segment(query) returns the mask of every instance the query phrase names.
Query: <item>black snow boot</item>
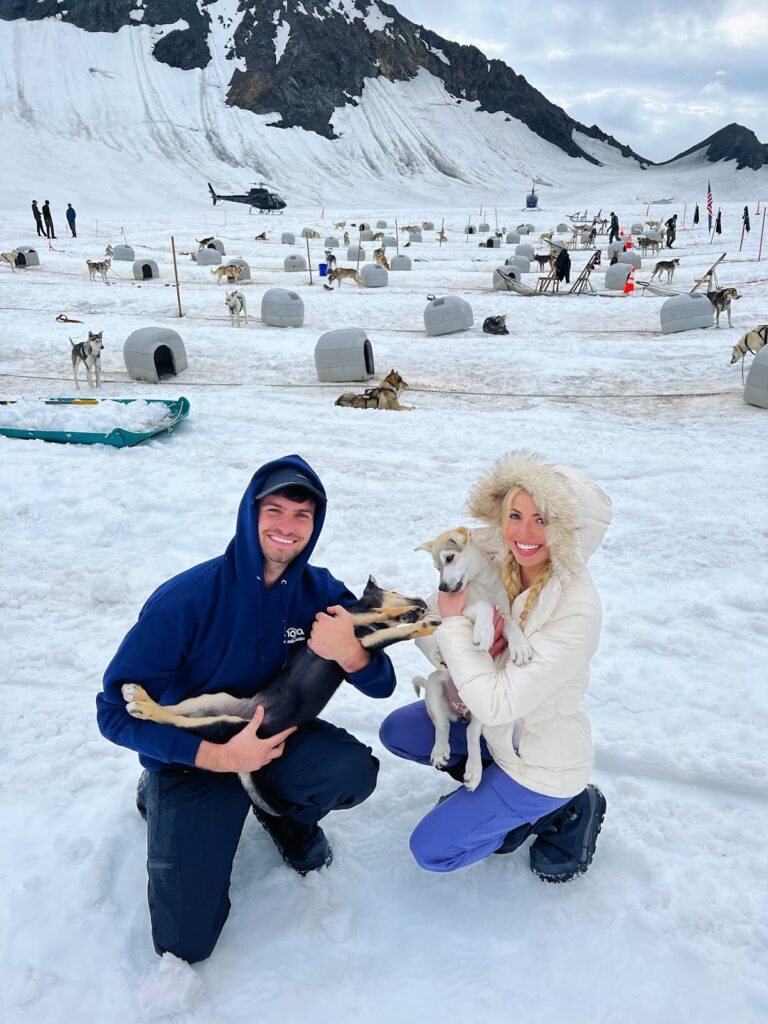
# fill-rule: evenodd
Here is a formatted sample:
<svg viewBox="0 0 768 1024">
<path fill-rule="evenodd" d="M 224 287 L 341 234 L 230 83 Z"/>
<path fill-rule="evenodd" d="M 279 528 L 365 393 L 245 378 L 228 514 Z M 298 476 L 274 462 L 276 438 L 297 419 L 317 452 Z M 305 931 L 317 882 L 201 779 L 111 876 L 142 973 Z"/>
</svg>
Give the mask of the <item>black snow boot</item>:
<svg viewBox="0 0 768 1024">
<path fill-rule="evenodd" d="M 286 816 L 273 816 L 254 806 L 253 813 L 272 839 L 285 863 L 303 877 L 310 872 L 331 865 L 333 857 L 333 851 L 320 825 L 307 826 Z"/>
<path fill-rule="evenodd" d="M 541 880 L 556 883 L 569 881 L 587 870 L 594 856 L 598 834 L 600 833 L 606 810 L 606 800 L 600 790 L 592 784 L 553 814 L 541 819 L 531 829 L 538 837 L 530 848 L 530 868 Z"/>
<path fill-rule="evenodd" d="M 136 803 L 137 809 L 142 818 L 146 821 L 147 815 L 147 792 L 149 780 L 149 773 L 146 769 L 142 771 L 137 784 L 136 795 Z"/>
</svg>

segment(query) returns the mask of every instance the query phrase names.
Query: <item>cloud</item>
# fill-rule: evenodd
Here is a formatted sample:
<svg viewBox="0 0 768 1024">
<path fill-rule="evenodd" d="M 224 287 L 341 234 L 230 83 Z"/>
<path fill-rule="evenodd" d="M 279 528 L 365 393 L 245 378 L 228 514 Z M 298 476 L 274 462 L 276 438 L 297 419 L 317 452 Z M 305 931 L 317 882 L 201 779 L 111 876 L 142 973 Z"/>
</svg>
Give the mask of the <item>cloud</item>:
<svg viewBox="0 0 768 1024">
<path fill-rule="evenodd" d="M 475 0 L 468 18 L 466 0 L 403 0 L 395 4 L 403 15 L 454 41 L 473 44 L 489 56 L 501 59 L 575 119 L 598 126 L 651 160 L 667 160 L 734 120 L 745 125 L 768 143 L 768 76 L 765 72 L 765 48 L 768 43 L 768 15 L 763 0 L 677 0 L 674 7 L 665 0 L 647 0 L 641 5 L 620 5 L 611 0 L 592 0 L 587 27 L 582 6 L 565 0 L 551 0 L 539 18 L 526 3 L 500 5 L 497 0 Z"/>
</svg>

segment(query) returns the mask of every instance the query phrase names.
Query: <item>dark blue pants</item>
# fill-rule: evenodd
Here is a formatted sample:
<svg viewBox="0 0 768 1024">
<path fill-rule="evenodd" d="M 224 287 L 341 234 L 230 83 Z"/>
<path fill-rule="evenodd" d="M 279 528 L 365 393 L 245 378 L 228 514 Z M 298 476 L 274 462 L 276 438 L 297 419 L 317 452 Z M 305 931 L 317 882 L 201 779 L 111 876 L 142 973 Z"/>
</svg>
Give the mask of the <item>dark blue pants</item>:
<svg viewBox="0 0 768 1024">
<path fill-rule="evenodd" d="M 229 888 L 233 860 L 251 803 L 235 774 L 200 771 L 193 768 L 150 771 L 146 793 L 148 896 L 153 942 L 159 956 L 167 951 L 191 963 L 209 957 L 230 911 Z M 375 789 L 379 763 L 370 750 L 344 730 L 317 719 L 299 729 L 286 742 L 284 754 L 259 771 L 260 784 L 269 801 L 299 828 L 311 831 L 329 811 L 354 806 L 364 801 Z"/>
</svg>

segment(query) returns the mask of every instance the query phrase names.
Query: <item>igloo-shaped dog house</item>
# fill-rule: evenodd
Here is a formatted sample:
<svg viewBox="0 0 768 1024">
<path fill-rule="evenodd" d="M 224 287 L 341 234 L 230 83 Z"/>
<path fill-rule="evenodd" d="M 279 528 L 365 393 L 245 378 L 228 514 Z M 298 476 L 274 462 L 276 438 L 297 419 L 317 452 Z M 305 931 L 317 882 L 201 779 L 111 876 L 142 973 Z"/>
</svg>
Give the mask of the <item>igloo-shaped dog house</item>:
<svg viewBox="0 0 768 1024">
<path fill-rule="evenodd" d="M 622 240 L 615 240 L 607 244 L 606 252 L 609 260 L 614 254 L 619 255 L 625 250 L 625 242 Z"/>
<path fill-rule="evenodd" d="M 747 378 L 743 394 L 743 399 L 746 404 L 768 409 L 768 346 L 759 350 L 752 362 Z"/>
<path fill-rule="evenodd" d="M 290 232 L 283 232 L 281 235 L 281 244 L 294 245 L 296 242 L 294 233 Z"/>
<path fill-rule="evenodd" d="M 336 249 L 340 247 L 340 242 L 338 238 L 334 236 L 327 236 L 324 241 L 324 247 L 327 249 Z"/>
<path fill-rule="evenodd" d="M 220 239 L 216 238 L 212 238 L 206 245 L 206 249 L 215 250 L 222 256 L 226 255 L 224 244 Z"/>
<path fill-rule="evenodd" d="M 25 269 L 34 266 L 40 266 L 39 254 L 34 248 L 28 247 L 18 247 L 15 262 L 16 267 Z"/>
<path fill-rule="evenodd" d="M 502 274 L 518 283 L 521 282 L 522 275 L 518 266 L 504 264 L 506 265 L 494 271 L 492 281 L 493 290 L 505 291 L 509 291 L 510 289 Z"/>
<path fill-rule="evenodd" d="M 363 266 L 360 272 L 361 274 L 362 286 L 371 288 L 386 287 L 388 284 L 388 272 L 386 268 L 376 263 L 368 263 Z"/>
<path fill-rule="evenodd" d="M 500 239 L 494 236 L 490 237 L 484 242 L 479 243 L 480 247 L 493 248 L 500 248 Z"/>
<path fill-rule="evenodd" d="M 159 271 L 157 263 L 151 259 L 146 258 L 137 260 L 133 264 L 133 275 L 136 280 L 150 280 L 159 278 Z"/>
<path fill-rule="evenodd" d="M 606 272 L 604 285 L 607 290 L 623 291 L 632 267 L 627 263 L 620 262 L 609 266 Z"/>
<path fill-rule="evenodd" d="M 424 312 L 424 322 L 427 334 L 432 336 L 448 334 L 467 329 L 473 326 L 473 315 L 471 307 L 468 302 L 458 296 L 449 295 L 432 300 L 427 306 Z"/>
<path fill-rule="evenodd" d="M 478 225 L 478 233 L 489 233 L 490 228 L 488 223 L 483 222 Z"/>
<path fill-rule="evenodd" d="M 380 229 L 385 229 L 389 226 L 386 220 L 378 220 L 376 226 L 377 230 Z"/>
<path fill-rule="evenodd" d="M 126 244 L 119 244 L 113 247 L 112 258 L 113 261 L 135 261 L 135 252 L 133 248 Z"/>
<path fill-rule="evenodd" d="M 557 233 L 561 233 L 566 234 L 570 232 L 571 228 L 568 224 L 562 222 L 557 225 L 556 229 Z"/>
<path fill-rule="evenodd" d="M 347 252 L 347 260 L 354 261 L 362 260 L 366 259 L 366 252 L 361 246 L 355 245 L 349 245 Z"/>
<path fill-rule="evenodd" d="M 698 293 L 685 293 L 665 300 L 660 309 L 661 330 L 663 334 L 676 333 L 688 330 L 708 328 L 713 327 L 713 306 L 706 294 Z"/>
<path fill-rule="evenodd" d="M 374 362 L 372 346 L 363 328 L 339 328 L 325 333 L 318 340 L 315 347 L 314 356 L 318 380 L 326 382 L 366 381 L 374 375 Z"/>
<path fill-rule="evenodd" d="M 241 268 L 240 281 L 250 280 L 251 276 L 251 273 L 249 265 L 242 257 L 235 257 L 227 259 L 227 265 L 239 267 Z"/>
<path fill-rule="evenodd" d="M 423 241 L 423 237 L 421 231 L 415 231 L 409 233 L 409 243 L 420 243 Z"/>
<path fill-rule="evenodd" d="M 434 222 L 430 221 L 424 221 L 422 225 L 422 230 L 434 231 L 435 230 L 434 226 Z"/>
<path fill-rule="evenodd" d="M 188 367 L 187 356 L 181 336 L 173 329 L 158 327 L 148 327 L 136 330 L 129 335 L 124 344 L 123 355 L 127 371 L 130 377 L 135 380 L 157 383 L 162 375 L 177 375 Z"/>
<path fill-rule="evenodd" d="M 214 248 L 204 248 L 197 253 L 196 260 L 197 264 L 203 266 L 222 265 L 222 257 L 218 250 Z"/>
<path fill-rule="evenodd" d="M 369 242 L 374 240 L 374 233 L 369 228 L 360 232 L 360 240 L 363 241 L 369 241 Z"/>
<path fill-rule="evenodd" d="M 305 257 L 298 254 L 288 256 L 284 260 L 284 270 L 287 272 L 298 272 L 307 270 L 307 263 Z"/>
<path fill-rule="evenodd" d="M 506 244 L 516 244 L 520 243 L 520 234 L 517 232 L 508 232 L 506 236 Z"/>
<path fill-rule="evenodd" d="M 382 247 L 397 247 L 397 240 L 395 236 L 389 235 L 385 235 L 381 243 Z"/>
<path fill-rule="evenodd" d="M 632 224 L 630 230 L 632 235 L 638 235 L 644 233 L 644 226 L 641 222 L 637 222 Z"/>
<path fill-rule="evenodd" d="M 406 255 L 402 254 L 398 255 L 396 254 L 390 258 L 390 272 L 403 271 L 412 271 L 412 260 Z"/>
<path fill-rule="evenodd" d="M 316 234 L 316 230 L 312 228 L 308 227 L 303 227 L 301 233 L 301 238 L 314 238 Z"/>
<path fill-rule="evenodd" d="M 465 228 L 465 234 L 470 235 L 475 234 L 476 230 L 475 226 L 471 225 L 467 225 Z"/>
<path fill-rule="evenodd" d="M 262 322 L 271 326 L 284 327 L 302 327 L 304 317 L 304 304 L 297 292 L 286 289 L 274 288 L 268 290 L 263 296 L 261 304 L 261 318 Z"/>
<path fill-rule="evenodd" d="M 524 257 L 530 260 L 534 258 L 534 247 L 529 243 L 524 243 L 516 245 L 514 255 Z"/>
<path fill-rule="evenodd" d="M 634 249 L 630 249 L 619 254 L 618 258 L 619 264 L 627 264 L 637 269 L 641 269 L 642 263 L 641 257 L 638 251 Z"/>
<path fill-rule="evenodd" d="M 514 266 L 518 268 L 521 274 L 525 274 L 530 273 L 530 260 L 525 256 L 519 255 L 515 255 L 508 262 L 510 266 Z"/>
</svg>

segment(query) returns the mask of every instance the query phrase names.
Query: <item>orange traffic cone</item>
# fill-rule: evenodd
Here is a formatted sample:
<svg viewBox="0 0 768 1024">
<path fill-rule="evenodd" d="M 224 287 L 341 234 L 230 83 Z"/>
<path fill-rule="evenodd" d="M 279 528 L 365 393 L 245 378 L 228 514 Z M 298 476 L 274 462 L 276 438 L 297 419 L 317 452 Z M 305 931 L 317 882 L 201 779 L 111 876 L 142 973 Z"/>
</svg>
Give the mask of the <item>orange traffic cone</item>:
<svg viewBox="0 0 768 1024">
<path fill-rule="evenodd" d="M 627 249 L 628 250 L 632 248 L 632 237 L 630 233 L 625 243 L 625 249 Z"/>
<path fill-rule="evenodd" d="M 624 288 L 624 293 L 625 295 L 629 294 L 634 291 L 634 279 L 635 269 L 636 268 L 632 267 L 627 278 Z"/>
</svg>

